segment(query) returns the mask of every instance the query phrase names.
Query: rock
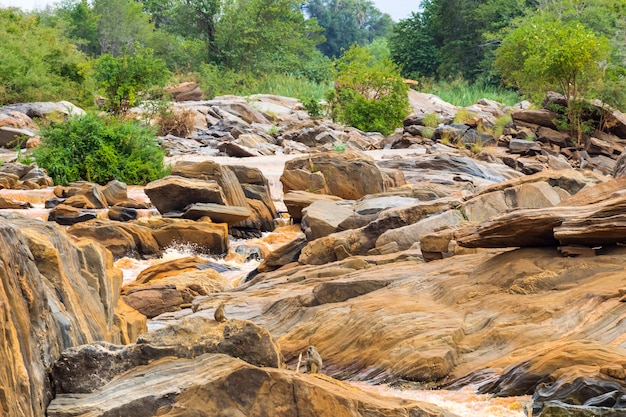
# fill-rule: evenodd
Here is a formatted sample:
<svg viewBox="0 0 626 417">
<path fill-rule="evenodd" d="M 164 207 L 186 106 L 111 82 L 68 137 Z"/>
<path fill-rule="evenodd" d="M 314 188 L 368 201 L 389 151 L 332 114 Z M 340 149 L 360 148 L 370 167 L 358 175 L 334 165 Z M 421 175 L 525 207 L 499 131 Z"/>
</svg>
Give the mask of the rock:
<svg viewBox="0 0 626 417">
<path fill-rule="evenodd" d="M 514 123 L 528 123 L 540 126 L 547 127 L 551 129 L 556 129 L 556 126 L 553 121 L 558 118 L 558 114 L 547 110 L 517 110 L 519 111 L 514 111 L 511 115 Z"/>
<path fill-rule="evenodd" d="M 57 396 L 48 409 L 48 417 L 68 417 L 77 413 L 89 414 L 97 412 L 114 415 L 132 415 L 138 417 L 180 413 L 202 417 L 221 415 L 252 415 L 265 412 L 260 410 L 274 410 L 282 415 L 296 415 L 307 409 L 314 415 L 332 415 L 338 417 L 380 415 L 398 416 L 411 414 L 426 417 L 454 417 L 454 414 L 432 405 L 378 396 L 339 382 L 272 368 L 258 368 L 226 355 L 208 354 L 192 359 L 164 358 L 156 361 L 148 367 L 137 369 L 112 382 L 97 393 L 83 396 L 64 394 Z M 272 395 L 263 394 L 271 391 Z"/>
<path fill-rule="evenodd" d="M 123 223 L 106 219 L 95 219 L 84 222 L 76 223 L 66 231 L 71 235 L 78 237 L 89 238 L 98 242 L 111 251 L 115 258 L 120 258 L 125 256 L 136 257 L 143 257 L 159 254 L 161 249 L 151 230 L 143 225 L 137 223 L 127 222 Z"/>
<path fill-rule="evenodd" d="M 537 131 L 537 140 L 543 143 L 552 144 L 556 145 L 562 148 L 574 146 L 573 140 L 569 134 L 557 131 L 557 130 L 547 127 L 540 127 Z"/>
<path fill-rule="evenodd" d="M 284 194 L 283 201 L 290 215 L 294 222 L 300 222 L 302 218 L 302 210 L 307 207 L 315 201 L 338 201 L 342 200 L 340 197 L 326 194 L 318 194 L 300 190 L 293 190 L 295 191 L 290 191 Z"/>
<path fill-rule="evenodd" d="M 330 194 L 346 199 L 358 199 L 368 194 L 380 193 L 384 190 L 382 173 L 372 159 L 352 153 L 336 153 L 332 152 L 306 157 L 293 159 L 286 162 L 285 167 L 280 179 L 283 184 L 284 193 L 294 190 L 319 190 L 323 193 Z"/>
<path fill-rule="evenodd" d="M 97 218 L 97 214 L 94 212 L 84 211 L 74 207 L 57 202 L 57 205 L 52 208 L 48 215 L 48 221 L 55 222 L 61 225 L 68 226 L 74 225 L 78 223 L 89 221 Z M 61 200 L 65 202 L 65 199 Z"/>
<path fill-rule="evenodd" d="M 23 128 L 15 128 L 6 126 L 2 126 L 0 129 L 0 147 L 9 148 L 20 148 L 25 147 L 26 138 L 25 140 L 24 137 L 32 137 L 36 135 L 35 131 L 29 129 Z"/>
<path fill-rule="evenodd" d="M 263 259 L 257 268 L 259 272 L 267 272 L 272 271 L 290 263 L 297 261 L 303 248 L 307 245 L 307 238 L 303 235 L 298 237 L 297 237 L 290 242 L 273 251 Z"/>
<path fill-rule="evenodd" d="M 162 179 L 148 183 L 144 189 L 145 194 L 149 197 L 152 203 L 160 213 L 179 212 L 183 212 L 186 207 L 194 203 L 214 203 L 224 205 L 226 204 L 226 197 L 221 187 L 214 181 L 208 181 L 195 179 L 185 178 L 178 176 L 169 176 Z"/>
<path fill-rule="evenodd" d="M 169 86 L 165 88 L 166 92 L 172 95 L 173 100 L 177 102 L 190 101 L 200 101 L 202 98 L 202 92 L 197 83 L 193 82 L 184 82 L 174 86 Z"/>
<path fill-rule="evenodd" d="M 318 200 L 302 210 L 302 222 L 307 225 L 305 231 L 308 240 L 314 240 L 321 237 L 326 236 L 339 230 L 339 225 L 355 214 L 352 207 L 344 201 L 332 201 Z"/>
<path fill-rule="evenodd" d="M 501 247 L 577 245 L 582 245 L 591 247 L 626 243 L 626 237 L 623 232 L 621 211 L 626 202 L 626 196 L 619 194 L 598 203 L 583 207 L 571 206 L 561 206 L 542 209 L 524 209 L 496 217 L 476 227 L 468 227 L 459 231 L 457 235 L 457 241 L 460 245 L 468 247 Z"/>
<path fill-rule="evenodd" d="M 152 318 L 164 313 L 174 311 L 180 310 L 184 300 L 181 293 L 174 285 L 162 284 L 148 285 L 135 288 L 126 292 L 122 297 L 124 302 L 144 315 L 148 318 Z"/>
<path fill-rule="evenodd" d="M 449 123 L 453 120 L 458 108 L 458 107 L 446 102 L 436 95 L 422 93 L 412 89 L 409 89 L 409 103 L 416 115 L 410 115 L 405 120 L 405 125 L 414 124 L 416 119 L 422 115 L 433 113 L 437 114 L 443 123 Z"/>
<path fill-rule="evenodd" d="M 213 203 L 243 207 L 247 207 L 246 197 L 237 176 L 229 166 L 221 165 L 212 161 L 193 162 L 183 161 L 178 161 L 172 168 L 172 174 L 178 176 L 190 179 L 210 181 L 215 181 L 224 193 L 224 201 L 206 201 L 198 199 L 191 202 L 198 203 Z"/>
<path fill-rule="evenodd" d="M 220 223 L 226 223 L 230 225 L 243 221 L 251 216 L 250 210 L 246 207 L 228 206 L 212 203 L 194 203 L 186 207 L 182 217 L 186 219 L 197 220 L 203 217 L 209 217 L 213 222 Z"/>
<path fill-rule="evenodd" d="M 114 324 L 114 312 L 122 280 L 122 273 L 113 266 L 113 258 L 104 248 L 88 240 L 78 241 L 68 238 L 63 230 L 49 223 L 29 218 L 4 214 L 0 223 L 0 307 L 0 321 L 3 325 L 0 364 L 2 398 L 0 409 L 3 415 L 32 417 L 45 415 L 45 407 L 52 398 L 52 388 L 47 377 L 47 369 L 59 356 L 64 349 L 98 340 L 120 343 L 120 333 Z"/>
<path fill-rule="evenodd" d="M 112 220 L 120 221 L 125 222 L 137 219 L 138 215 L 137 214 L 137 209 L 118 206 L 114 206 L 109 209 L 107 213 L 108 218 Z"/>
<path fill-rule="evenodd" d="M 193 359 L 209 353 L 231 355 L 254 365 L 279 368 L 280 364 L 280 351 L 268 332 L 250 321 L 229 320 L 225 323 L 220 324 L 211 319 L 197 317 L 185 319 L 178 323 L 145 334 L 138 338 L 136 344 L 122 346 L 105 343 L 98 343 L 80 346 L 66 350 L 52 368 L 51 375 L 54 382 L 57 394 L 72 393 L 83 394 L 96 392 L 117 376 L 132 369 L 166 357 Z"/>
<path fill-rule="evenodd" d="M 113 206 L 120 203 L 127 201 L 128 199 L 127 185 L 120 181 L 116 180 L 112 180 L 100 189 L 105 198 L 108 205 Z"/>
<path fill-rule="evenodd" d="M 442 213 L 430 216 L 416 222 L 410 225 L 389 230 L 383 233 L 376 241 L 375 246 L 381 247 L 392 242 L 396 242 L 398 251 L 408 249 L 414 244 L 420 241 L 423 236 L 441 229 L 459 225 L 464 219 L 462 213 L 457 210 L 449 210 Z"/>
<path fill-rule="evenodd" d="M 34 207 L 28 202 L 23 201 L 19 201 L 12 199 L 8 199 L 0 196 L 0 209 L 28 209 Z"/>
<path fill-rule="evenodd" d="M 59 121 L 71 116 L 84 115 L 85 111 L 71 103 L 66 101 L 60 101 L 58 102 L 44 102 L 22 103 L 6 105 L 4 107 L 0 107 L 0 112 L 13 111 L 18 111 L 25 114 L 31 118 L 39 118 L 48 120 Z"/>
<path fill-rule="evenodd" d="M 622 399 L 626 394 L 626 385 L 622 379 L 615 379 L 603 373 L 601 370 L 621 368 L 621 375 L 626 364 L 626 351 L 587 340 L 569 342 L 534 353 L 530 358 L 507 369 L 502 376 L 492 383 L 484 384 L 478 391 L 488 392 L 498 396 L 533 394 L 533 409 L 535 413 L 542 410 L 544 404 L 553 404 L 558 401 L 568 404 L 610 408 L 615 407 L 622 408 L 626 406 Z M 547 414 L 555 413 L 554 409 Z"/>
<path fill-rule="evenodd" d="M 60 197 L 67 197 L 63 204 L 77 208 L 88 209 L 101 209 L 106 208 L 109 204 L 101 188 L 98 184 L 84 182 L 72 184 L 68 187 L 63 188 L 58 186 L 55 190 L 55 194 Z"/>
<path fill-rule="evenodd" d="M 342 259 L 347 256 L 354 255 L 365 255 L 376 246 L 376 240 L 386 231 L 412 224 L 431 215 L 445 211 L 451 208 L 451 204 L 458 204 L 456 200 L 441 199 L 434 202 L 423 202 L 411 206 L 391 208 L 380 213 L 376 220 L 361 228 L 339 232 L 309 242 L 302 252 L 299 258 L 300 263 L 312 265 L 320 265 Z"/>
<path fill-rule="evenodd" d="M 513 154 L 528 154 L 535 155 L 541 153 L 541 149 L 535 142 L 526 140 L 514 139 L 509 142 L 509 151 Z"/>
<path fill-rule="evenodd" d="M 140 224 L 143 224 L 150 228 L 155 239 L 161 249 L 175 245 L 186 244 L 190 244 L 200 253 L 210 254 L 218 256 L 225 255 L 228 251 L 228 228 L 226 224 L 220 223 L 214 223 L 203 221 L 194 221 L 182 219 L 151 219 Z"/>
</svg>

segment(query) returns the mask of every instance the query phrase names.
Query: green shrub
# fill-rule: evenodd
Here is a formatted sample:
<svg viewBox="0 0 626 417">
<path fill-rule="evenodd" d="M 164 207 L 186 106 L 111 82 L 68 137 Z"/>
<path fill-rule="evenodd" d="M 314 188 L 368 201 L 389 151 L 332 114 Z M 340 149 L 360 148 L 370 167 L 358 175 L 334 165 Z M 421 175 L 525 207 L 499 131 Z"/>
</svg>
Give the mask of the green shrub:
<svg viewBox="0 0 626 417">
<path fill-rule="evenodd" d="M 342 57 L 335 61 L 335 88 L 328 93 L 327 98 L 330 108 L 331 117 L 335 120 L 357 128 L 361 130 L 371 132 L 376 131 L 386 135 L 392 133 L 397 127 L 401 127 L 404 119 L 409 113 L 408 93 L 408 87 L 400 76 L 399 71 L 388 59 L 374 60 L 367 49 L 357 46 L 352 46 Z"/>
<path fill-rule="evenodd" d="M 94 77 L 98 82 L 101 90 L 106 99 L 105 108 L 114 113 L 124 113 L 128 108 L 136 105 L 143 99 L 149 98 L 144 94 L 151 88 L 164 86 L 170 76 L 164 61 L 153 56 L 153 52 L 149 49 L 143 49 L 131 54 L 116 57 L 109 53 L 102 55 L 94 62 Z"/>
<path fill-rule="evenodd" d="M 308 96 L 300 99 L 301 102 L 304 108 L 311 117 L 316 118 L 322 117 L 324 112 L 324 106 L 318 98 L 312 96 Z"/>
<path fill-rule="evenodd" d="M 88 114 L 74 117 L 63 123 L 52 123 L 41 130 L 42 144 L 33 150 L 32 155 L 39 166 L 45 168 L 56 184 L 64 185 L 71 182 L 82 180 L 103 184 L 115 179 L 130 184 L 144 184 L 162 177 L 168 173 L 163 164 L 164 152 L 156 142 L 154 129 L 143 125 L 134 120 L 124 120 L 113 117 L 101 117 L 95 114 Z"/>
<path fill-rule="evenodd" d="M 425 115 L 422 122 L 423 126 L 430 128 L 436 128 L 439 124 L 439 118 L 437 114 L 433 112 Z"/>
</svg>

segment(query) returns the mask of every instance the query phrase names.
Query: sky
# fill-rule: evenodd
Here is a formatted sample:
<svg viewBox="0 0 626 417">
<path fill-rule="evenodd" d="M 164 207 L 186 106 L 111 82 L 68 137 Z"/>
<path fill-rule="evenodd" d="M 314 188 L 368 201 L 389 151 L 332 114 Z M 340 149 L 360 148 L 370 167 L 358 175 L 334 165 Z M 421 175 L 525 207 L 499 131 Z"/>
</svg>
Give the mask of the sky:
<svg viewBox="0 0 626 417">
<path fill-rule="evenodd" d="M 381 11 L 390 15 L 395 22 L 409 17 L 411 12 L 417 10 L 420 2 L 420 0 L 372 0 L 375 6 Z M 27 10 L 31 10 L 34 8 L 44 8 L 46 5 L 55 3 L 58 0 L 0 0 L 0 6 L 9 7 L 19 7 Z"/>
</svg>

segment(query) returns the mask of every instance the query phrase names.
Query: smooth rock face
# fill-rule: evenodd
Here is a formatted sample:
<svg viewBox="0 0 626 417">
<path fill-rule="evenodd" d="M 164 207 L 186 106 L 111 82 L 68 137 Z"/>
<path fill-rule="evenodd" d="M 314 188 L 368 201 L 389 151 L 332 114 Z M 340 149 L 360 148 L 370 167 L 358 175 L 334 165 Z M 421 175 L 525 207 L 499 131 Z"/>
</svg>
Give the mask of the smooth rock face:
<svg viewBox="0 0 626 417">
<path fill-rule="evenodd" d="M 143 190 L 160 213 L 181 212 L 191 204 L 200 202 L 209 203 L 226 204 L 226 198 L 220 186 L 215 182 L 192 179 L 175 176 L 171 176 L 149 183 Z"/>
<path fill-rule="evenodd" d="M 0 414 L 10 416 L 44 416 L 46 406 L 51 397 L 51 389 L 45 372 L 66 348 L 99 340 L 121 342 L 120 330 L 115 326 L 115 309 L 122 280 L 121 271 L 114 269 L 112 256 L 100 246 L 86 240 L 74 243 L 66 236 L 64 231 L 48 223 L 16 216 L 1 216 L 0 224 L 0 307 L 0 321 L 2 328 L 0 335 L 0 389 L 3 393 L 0 400 Z"/>
<path fill-rule="evenodd" d="M 346 199 L 358 199 L 368 194 L 374 194 L 384 191 L 384 185 L 382 173 L 373 161 L 360 155 L 354 154 L 348 152 L 344 153 L 331 152 L 307 157 L 293 159 L 286 162 L 284 171 L 281 180 L 285 194 L 293 190 L 315 191 L 324 194 L 331 194 Z"/>
<path fill-rule="evenodd" d="M 119 415 L 142 417 L 163 416 L 196 416 L 201 417 L 224 416 L 246 416 L 267 415 L 288 417 L 298 415 L 350 417 L 381 416 L 400 417 L 412 415 L 427 417 L 455 417 L 453 414 L 431 405 L 381 397 L 366 393 L 337 381 L 271 368 L 258 368 L 226 355 L 206 354 L 193 359 L 164 358 L 156 361 L 148 367 L 140 367 L 111 382 L 100 392 L 89 395 L 65 394 L 59 395 L 48 408 L 48 417 L 66 417 L 80 415 L 100 416 Z"/>
</svg>

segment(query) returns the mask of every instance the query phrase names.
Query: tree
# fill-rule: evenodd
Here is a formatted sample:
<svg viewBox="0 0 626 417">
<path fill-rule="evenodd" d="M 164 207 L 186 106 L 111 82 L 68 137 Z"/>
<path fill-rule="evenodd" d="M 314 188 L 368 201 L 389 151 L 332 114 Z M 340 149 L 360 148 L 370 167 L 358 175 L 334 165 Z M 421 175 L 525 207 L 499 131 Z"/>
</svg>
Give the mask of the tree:
<svg viewBox="0 0 626 417">
<path fill-rule="evenodd" d="M 91 96 L 89 95 L 88 80 L 89 67 L 86 58 L 64 35 L 59 28 L 46 27 L 32 14 L 28 15 L 17 9 L 0 9 L 0 81 L 0 104 L 19 102 L 73 100 L 79 104 L 92 103 Z"/>
<path fill-rule="evenodd" d="M 393 22 L 390 16 L 381 12 L 368 0 L 308 0 L 304 5 L 307 12 L 311 17 L 316 19 L 318 23 L 324 30 L 325 41 L 319 44 L 319 48 L 328 58 L 335 58 L 341 56 L 344 51 L 354 44 L 364 46 L 379 37 L 385 37 L 390 34 Z"/>
<path fill-rule="evenodd" d="M 434 43 L 434 37 L 428 25 L 428 17 L 423 13 L 412 13 L 410 18 L 402 20 L 394 27 L 393 32 L 389 40 L 389 46 L 393 61 L 400 65 L 402 71 L 402 75 L 408 78 L 418 78 L 422 76 L 429 77 L 435 77 L 440 63 L 439 50 Z"/>
<path fill-rule="evenodd" d="M 123 113 L 130 107 L 135 105 L 141 100 L 140 93 L 146 93 L 151 87 L 163 86 L 169 77 L 169 73 L 163 60 L 154 57 L 151 49 L 139 49 L 135 53 L 116 57 L 109 53 L 100 56 L 94 64 L 95 71 L 94 75 L 106 99 L 105 107 L 114 113 Z"/>
<path fill-rule="evenodd" d="M 401 127 L 404 119 L 409 114 L 408 87 L 400 76 L 398 68 L 388 59 L 374 61 L 368 49 L 354 45 L 343 56 L 335 61 L 335 87 L 328 97 L 332 118 L 365 131 L 375 131 L 390 135 L 396 127 Z"/>
<path fill-rule="evenodd" d="M 100 53 L 105 54 L 109 53 L 116 56 L 126 53 L 132 52 L 136 46 L 147 46 L 150 36 L 153 32 L 153 26 L 149 21 L 148 15 L 144 14 L 142 9 L 142 5 L 132 0 L 95 0 L 93 10 L 96 15 L 100 16 L 98 24 L 98 40 L 101 48 Z"/>
<path fill-rule="evenodd" d="M 227 0 L 223 6 L 223 13 L 217 26 L 216 41 L 221 57 L 220 61 L 225 68 L 237 71 L 248 71 L 258 74 L 266 72 L 306 72 L 306 65 L 317 57 L 315 46 L 320 40 L 319 33 L 320 29 L 314 21 L 305 19 L 299 7 L 299 3 L 292 0 Z"/>
<path fill-rule="evenodd" d="M 589 86 L 602 77 L 602 62 L 608 59 L 610 50 L 607 38 L 597 36 L 578 21 L 565 22 L 539 16 L 530 19 L 506 36 L 497 51 L 495 64 L 505 81 L 532 96 L 541 95 L 551 88 L 564 94 L 567 99 L 576 98 L 586 93 Z"/>
</svg>

